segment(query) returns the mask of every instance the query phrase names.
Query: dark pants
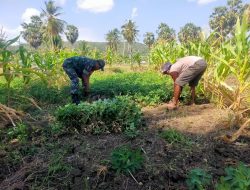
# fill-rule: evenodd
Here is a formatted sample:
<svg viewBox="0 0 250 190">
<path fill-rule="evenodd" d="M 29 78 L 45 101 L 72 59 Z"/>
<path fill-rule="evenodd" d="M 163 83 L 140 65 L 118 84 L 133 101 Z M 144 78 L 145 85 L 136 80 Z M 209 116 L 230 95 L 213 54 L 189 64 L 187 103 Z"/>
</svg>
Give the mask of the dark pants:
<svg viewBox="0 0 250 190">
<path fill-rule="evenodd" d="M 178 85 L 182 87 L 186 84 L 189 83 L 189 87 L 190 86 L 194 87 L 198 85 L 198 83 L 205 71 L 207 67 L 207 62 L 206 64 L 205 60 L 201 59 L 194 63 L 195 64 L 189 67 L 183 72 L 179 75 L 175 82 Z"/>
<path fill-rule="evenodd" d="M 70 79 L 71 81 L 71 89 L 70 93 L 73 94 L 78 94 L 79 86 L 79 79 L 76 71 L 71 65 L 69 62 L 70 62 L 69 60 L 65 60 L 63 64 L 63 68 L 66 73 Z"/>
</svg>

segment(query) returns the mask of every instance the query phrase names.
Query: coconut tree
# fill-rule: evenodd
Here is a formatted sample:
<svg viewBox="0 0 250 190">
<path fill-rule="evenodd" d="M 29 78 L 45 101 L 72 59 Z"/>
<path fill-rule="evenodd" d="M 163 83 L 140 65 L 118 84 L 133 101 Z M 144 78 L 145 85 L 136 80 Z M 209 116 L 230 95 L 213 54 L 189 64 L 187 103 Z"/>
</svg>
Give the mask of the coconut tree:
<svg viewBox="0 0 250 190">
<path fill-rule="evenodd" d="M 160 23 L 156 32 L 158 35 L 157 41 L 163 41 L 161 40 L 169 42 L 174 41 L 176 37 L 175 32 L 175 30 L 174 29 L 169 27 L 166 23 Z"/>
<path fill-rule="evenodd" d="M 135 41 L 137 36 L 139 32 L 139 30 L 137 30 L 137 28 L 135 24 L 136 23 L 131 20 L 128 21 L 128 22 L 121 26 L 122 30 L 122 32 L 121 32 L 124 38 L 128 43 L 128 49 L 131 56 L 132 54 L 132 46 Z"/>
<path fill-rule="evenodd" d="M 146 44 L 150 50 L 150 48 L 151 48 L 155 41 L 155 38 L 153 33 L 151 32 L 146 32 L 144 35 L 144 41 L 143 39 L 144 44 Z"/>
<path fill-rule="evenodd" d="M 58 40 L 61 33 L 63 33 L 64 28 L 64 24 L 65 26 L 66 22 L 58 18 L 61 14 L 59 11 L 61 10 L 61 7 L 55 5 L 55 2 L 51 0 L 47 1 L 49 2 L 45 2 L 45 9 L 42 9 L 41 18 L 45 19 L 44 20 L 43 32 L 43 36 L 46 42 L 48 42 L 51 48 L 54 49 L 55 49 L 56 45 L 53 43 Z"/>
<path fill-rule="evenodd" d="M 67 25 L 65 33 L 67 40 L 73 45 L 76 41 L 79 35 L 78 28 L 76 26 L 72 25 Z"/>
<path fill-rule="evenodd" d="M 106 34 L 106 40 L 108 43 L 109 48 L 114 51 L 117 52 L 119 41 L 120 43 L 120 31 L 116 28 L 110 31 Z"/>
<path fill-rule="evenodd" d="M 42 43 L 42 35 L 41 31 L 42 25 L 42 21 L 40 17 L 38 16 L 32 16 L 31 18 L 31 22 L 29 23 L 22 23 L 23 31 L 21 32 L 22 36 L 33 48 L 37 49 Z"/>
</svg>

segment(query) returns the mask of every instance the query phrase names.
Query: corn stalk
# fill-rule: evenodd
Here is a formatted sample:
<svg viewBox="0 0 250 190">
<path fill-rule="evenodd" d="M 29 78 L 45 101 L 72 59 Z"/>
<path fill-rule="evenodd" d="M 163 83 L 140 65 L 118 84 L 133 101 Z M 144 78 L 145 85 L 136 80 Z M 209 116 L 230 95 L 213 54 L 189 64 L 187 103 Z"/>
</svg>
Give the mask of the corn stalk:
<svg viewBox="0 0 250 190">
<path fill-rule="evenodd" d="M 224 136 L 223 135 L 223 139 L 229 142 L 235 141 L 240 135 L 244 130 L 245 128 L 249 127 L 249 110 L 248 108 L 250 104 L 250 95 L 248 90 L 250 86 L 250 58 L 249 54 L 250 50 L 249 36 L 248 31 L 247 15 L 245 14 L 243 17 L 242 22 L 238 18 L 236 25 L 234 38 L 222 44 L 220 54 L 211 54 L 217 61 L 216 67 L 214 73 L 213 80 L 210 80 L 209 84 L 207 85 L 209 90 L 218 96 L 223 105 L 228 108 L 235 112 L 238 121 L 240 125 L 240 129 L 234 134 L 233 134 L 231 138 Z"/>
<path fill-rule="evenodd" d="M 7 41 L 0 44 L 0 67 L 2 67 L 2 73 L 0 73 L 0 76 L 4 76 L 5 80 L 6 78 L 7 86 L 7 102 L 9 105 L 10 90 L 10 86 L 11 82 L 14 78 L 14 73 L 11 67 L 11 64 L 10 64 L 13 60 L 13 53 L 7 49 L 10 45 L 16 42 L 19 38 L 19 36 L 15 38 Z M 15 126 L 14 120 L 19 119 L 17 120 L 21 120 L 20 116 L 23 116 L 23 113 L 21 112 L 16 111 L 16 110 L 2 104 L 0 104 L 0 119 L 4 121 L 10 120 L 9 121 L 13 124 L 11 125 Z"/>
<path fill-rule="evenodd" d="M 9 106 L 10 91 L 10 87 L 11 83 L 13 80 L 15 76 L 14 74 L 12 65 L 13 61 L 13 54 L 10 50 L 6 49 L 12 44 L 16 42 L 19 38 L 19 36 L 15 38 L 7 41 L 0 44 L 0 65 L 2 68 L 2 73 L 0 73 L 0 76 L 4 76 L 5 80 L 6 80 L 7 92 L 7 103 Z"/>
</svg>

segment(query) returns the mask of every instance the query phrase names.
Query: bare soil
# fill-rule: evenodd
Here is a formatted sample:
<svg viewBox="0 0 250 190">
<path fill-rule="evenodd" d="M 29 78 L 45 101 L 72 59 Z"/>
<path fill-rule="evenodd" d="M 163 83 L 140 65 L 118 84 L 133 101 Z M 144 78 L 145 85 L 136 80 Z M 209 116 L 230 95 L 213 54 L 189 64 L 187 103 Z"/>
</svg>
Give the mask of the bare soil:
<svg viewBox="0 0 250 190">
<path fill-rule="evenodd" d="M 22 164 L 9 168 L 3 165 L 6 161 L 6 156 L 0 154 L 0 189 L 41 189 L 34 184 L 44 185 L 42 189 L 65 189 L 77 190 L 81 189 L 116 190 L 149 190 L 188 189 L 185 182 L 188 171 L 194 168 L 202 168 L 209 172 L 213 177 L 213 183 L 209 189 L 213 189 L 216 182 L 220 176 L 224 175 L 224 168 L 228 166 L 235 165 L 241 162 L 250 165 L 250 135 L 245 134 L 232 144 L 227 144 L 216 138 L 226 132 L 230 132 L 234 130 L 234 118 L 232 114 L 226 110 L 222 110 L 217 108 L 211 104 L 202 104 L 204 105 L 182 106 L 177 110 L 171 111 L 167 111 L 166 106 L 162 105 L 152 108 L 143 108 L 145 126 L 140 129 L 140 135 L 132 140 L 128 139 L 124 134 L 110 134 L 98 135 L 64 134 L 55 138 L 60 148 L 67 148 L 68 154 L 62 159 L 73 168 L 68 172 L 63 172 L 51 178 L 48 183 L 45 179 L 47 174 L 49 151 L 43 151 L 38 153 L 31 157 L 27 157 L 23 158 Z M 133 174 L 138 183 L 129 175 L 121 174 L 116 174 L 109 166 L 110 155 L 113 149 L 122 145 L 129 145 L 133 148 L 140 148 L 144 154 L 145 160 L 143 168 L 138 172 Z M 177 144 L 169 144 L 159 136 L 160 132 L 170 128 L 174 128 L 190 138 L 193 143 L 189 146 L 184 146 Z M 42 139 L 35 146 L 42 146 Z"/>
</svg>

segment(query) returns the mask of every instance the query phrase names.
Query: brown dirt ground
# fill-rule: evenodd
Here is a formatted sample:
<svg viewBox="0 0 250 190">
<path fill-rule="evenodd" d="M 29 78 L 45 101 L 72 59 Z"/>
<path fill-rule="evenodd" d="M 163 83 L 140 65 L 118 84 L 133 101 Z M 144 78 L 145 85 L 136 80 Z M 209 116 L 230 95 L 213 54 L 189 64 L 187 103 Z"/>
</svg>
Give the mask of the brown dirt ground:
<svg viewBox="0 0 250 190">
<path fill-rule="evenodd" d="M 197 167 L 202 168 L 209 172 L 213 177 L 213 184 L 207 189 L 214 189 L 214 185 L 220 176 L 224 174 L 224 168 L 231 165 L 235 165 L 241 161 L 249 165 L 250 163 L 250 135 L 244 135 L 234 143 L 228 144 L 215 139 L 220 135 L 234 129 L 234 117 L 230 112 L 223 110 L 217 108 L 211 104 L 202 104 L 204 105 L 182 106 L 177 110 L 167 112 L 165 104 L 152 108 L 144 108 L 143 111 L 146 126 L 140 130 L 140 136 L 131 141 L 122 134 L 110 134 L 97 136 L 76 134 L 72 136 L 65 134 L 57 139 L 61 147 L 69 147 L 69 153 L 63 160 L 71 165 L 73 169 L 70 173 L 63 173 L 56 177 L 45 189 L 68 189 L 77 190 L 81 189 L 115 190 L 149 190 L 188 189 L 185 182 L 188 171 Z M 24 161 L 20 167 L 16 168 L 15 172 L 9 173 L 4 180 L 0 181 L 0 189 L 32 189 L 35 183 L 40 183 L 44 177 L 44 172 L 48 166 L 46 154 L 42 153 Z M 129 145 L 133 148 L 140 148 L 145 156 L 145 160 L 143 168 L 133 175 L 141 185 L 135 182 L 131 176 L 123 174 L 117 175 L 108 165 L 106 161 L 110 159 L 110 155 L 113 149 L 124 144 Z M 181 132 L 190 138 L 193 143 L 191 146 L 184 146 L 176 144 L 169 144 L 159 136 L 159 132 L 169 128 L 173 128 Z M 68 179 L 69 183 L 65 184 Z"/>
<path fill-rule="evenodd" d="M 181 106 L 176 110 L 167 110 L 166 104 L 164 104 L 154 108 L 144 108 L 143 111 L 146 122 L 149 128 L 162 128 L 160 129 L 169 128 L 174 128 L 180 131 L 187 133 L 191 133 L 199 135 L 204 135 L 206 134 L 219 132 L 223 128 L 233 127 L 234 119 L 233 114 L 227 110 L 220 109 L 216 108 L 213 104 L 206 104 L 186 106 Z"/>
</svg>

